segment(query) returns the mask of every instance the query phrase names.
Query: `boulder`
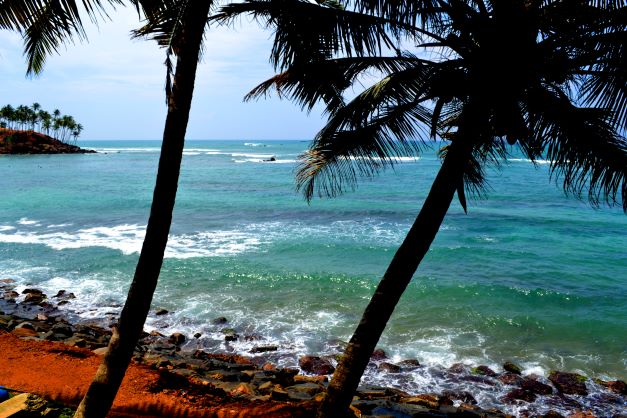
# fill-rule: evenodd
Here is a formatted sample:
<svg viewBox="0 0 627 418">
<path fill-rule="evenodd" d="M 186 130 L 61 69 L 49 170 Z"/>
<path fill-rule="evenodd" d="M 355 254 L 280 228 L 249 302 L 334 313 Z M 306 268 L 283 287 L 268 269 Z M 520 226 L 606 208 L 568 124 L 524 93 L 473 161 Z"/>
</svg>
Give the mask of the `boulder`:
<svg viewBox="0 0 627 418">
<path fill-rule="evenodd" d="M 184 334 L 176 332 L 171 335 L 170 336 L 168 340 L 169 343 L 178 346 L 183 344 L 186 340 L 186 338 Z"/>
<path fill-rule="evenodd" d="M 530 391 L 523 389 L 518 388 L 512 390 L 505 395 L 506 398 L 510 400 L 522 400 L 526 402 L 531 402 L 529 403 L 536 401 L 537 395 Z"/>
<path fill-rule="evenodd" d="M 217 325 L 219 325 L 226 324 L 228 321 L 226 317 L 219 317 L 212 320 L 212 324 Z"/>
<path fill-rule="evenodd" d="M 513 363 L 508 361 L 503 364 L 503 369 L 508 372 L 519 375 L 521 375 L 522 371 L 521 367 Z"/>
<path fill-rule="evenodd" d="M 472 369 L 471 372 L 474 374 L 486 376 L 493 377 L 497 376 L 497 373 L 487 366 L 483 365 L 481 365 Z"/>
<path fill-rule="evenodd" d="M 38 294 L 42 295 L 43 293 L 41 290 L 33 288 L 27 288 L 22 291 L 22 294 Z"/>
<path fill-rule="evenodd" d="M 611 391 L 615 393 L 620 394 L 627 395 L 627 385 L 624 381 L 620 380 L 612 381 L 604 381 L 598 380 L 597 383 L 607 388 Z"/>
<path fill-rule="evenodd" d="M 433 394 L 423 394 L 405 398 L 401 398 L 399 402 L 403 403 L 423 406 L 432 409 L 438 409 L 441 404 L 441 401 L 452 404 L 452 403 L 449 399 Z"/>
<path fill-rule="evenodd" d="M 575 373 L 571 373 L 556 371 L 552 371 L 549 376 L 549 380 L 554 384 L 558 391 L 565 394 L 580 395 L 586 396 L 588 393 L 585 383 L 586 377 Z"/>
<path fill-rule="evenodd" d="M 155 311 L 155 315 L 160 316 L 168 314 L 170 312 L 167 310 L 162 308 Z"/>
<path fill-rule="evenodd" d="M 326 375 L 334 373 L 335 369 L 331 363 L 326 359 L 320 357 L 307 355 L 300 358 L 299 361 L 299 365 L 302 370 L 307 373 L 319 375 Z"/>
<path fill-rule="evenodd" d="M 508 385 L 514 385 L 512 386 L 520 385 L 523 381 L 523 379 L 520 375 L 509 372 L 499 375 L 498 380 L 502 383 Z"/>
<path fill-rule="evenodd" d="M 458 400 L 464 403 L 474 405 L 478 404 L 475 398 L 470 392 L 464 391 L 459 391 L 447 390 L 442 393 L 442 396 L 446 397 L 450 400 Z"/>
<path fill-rule="evenodd" d="M 378 369 L 385 372 L 392 373 L 400 373 L 401 371 L 401 367 L 397 365 L 391 363 L 385 362 L 383 362 L 379 364 Z"/>
<path fill-rule="evenodd" d="M 521 388 L 540 395 L 548 395 L 553 393 L 552 387 L 537 380 L 529 378 L 525 378 L 521 383 Z"/>
<path fill-rule="evenodd" d="M 266 352 L 277 351 L 278 350 L 278 346 L 274 345 L 268 345 L 266 346 L 257 346 L 253 347 L 250 351 L 250 353 L 262 353 Z"/>
<path fill-rule="evenodd" d="M 384 360 L 388 358 L 386 352 L 382 349 L 375 349 L 372 354 L 371 357 L 371 359 L 377 361 Z"/>
<path fill-rule="evenodd" d="M 56 334 L 60 334 L 64 335 L 68 337 L 72 336 L 74 333 L 73 329 L 69 324 L 61 322 L 57 322 L 59 323 L 55 323 L 51 328 L 51 332 L 52 331 Z"/>
<path fill-rule="evenodd" d="M 46 297 L 46 295 L 41 293 L 26 293 L 26 295 L 23 302 L 26 303 L 37 304 L 43 301 Z"/>
<path fill-rule="evenodd" d="M 415 369 L 421 367 L 421 366 L 418 360 L 414 359 L 406 359 L 398 363 L 399 366 L 404 369 L 410 369 L 408 370 Z"/>
</svg>

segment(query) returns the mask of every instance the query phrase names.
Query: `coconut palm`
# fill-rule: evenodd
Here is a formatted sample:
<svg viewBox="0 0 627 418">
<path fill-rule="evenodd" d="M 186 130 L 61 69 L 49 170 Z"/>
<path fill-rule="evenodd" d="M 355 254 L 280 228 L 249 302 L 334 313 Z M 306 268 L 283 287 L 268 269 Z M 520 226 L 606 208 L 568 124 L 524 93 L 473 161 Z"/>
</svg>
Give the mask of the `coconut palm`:
<svg viewBox="0 0 627 418">
<path fill-rule="evenodd" d="M 155 40 L 167 49 L 167 67 L 166 92 L 168 108 L 153 199 L 145 237 L 127 299 L 103 360 L 87 393 L 78 408 L 75 417 L 106 417 L 123 378 L 144 325 L 158 280 L 171 223 L 177 188 L 185 136 L 199 58 L 209 11 L 213 0 L 128 0 L 146 17 L 146 25 L 135 32 L 135 36 L 145 36 Z M 0 4 L 0 26 L 23 30 L 25 35 L 26 54 L 29 59 L 28 72 L 41 72 L 47 53 L 56 52 L 61 43 L 66 42 L 76 36 L 85 37 L 76 2 L 69 0 L 63 2 L 30 0 L 23 2 L 6 1 Z M 103 10 L 100 0 L 82 1 L 90 16 Z M 62 126 L 60 112 L 54 111 L 53 126 Z M 176 57 L 176 66 L 171 60 L 172 55 Z M 110 0 L 111 4 L 122 2 Z"/>
<path fill-rule="evenodd" d="M 248 97 L 260 97 L 275 88 L 281 96 L 288 96 L 308 110 L 321 101 L 330 116 L 297 169 L 297 185 L 309 200 L 316 194 L 334 196 L 355 185 L 360 175 L 371 176 L 394 164 L 404 155 L 416 155 L 430 138 L 447 140 L 441 151 L 443 163 L 419 213 L 377 287 L 339 363 L 319 411 L 319 417 L 345 416 L 361 377 L 395 307 L 438 232 L 455 194 L 466 211 L 466 192 L 481 192 L 485 185 L 484 168 L 489 165 L 497 165 L 507 157 L 510 145 L 515 143 L 530 160 L 549 159 L 551 176 L 562 181 L 563 190 L 579 197 L 586 195 L 592 205 L 621 203 L 627 212 L 627 141 L 624 136 L 626 126 L 627 82 L 624 36 L 627 23 L 625 1 L 579 0 L 571 1 L 531 0 L 492 1 L 484 0 L 428 0 L 408 2 L 356 0 L 349 3 L 354 19 L 346 17 L 341 7 L 286 0 L 251 1 L 226 7 L 220 17 L 223 21 L 246 12 L 276 31 L 272 60 L 281 73 L 254 89 Z M 373 33 L 378 29 L 358 26 L 367 18 L 386 24 L 395 41 L 390 48 L 356 48 L 353 39 Z M 348 102 L 342 93 L 357 88 L 377 73 L 381 77 Z"/>
</svg>

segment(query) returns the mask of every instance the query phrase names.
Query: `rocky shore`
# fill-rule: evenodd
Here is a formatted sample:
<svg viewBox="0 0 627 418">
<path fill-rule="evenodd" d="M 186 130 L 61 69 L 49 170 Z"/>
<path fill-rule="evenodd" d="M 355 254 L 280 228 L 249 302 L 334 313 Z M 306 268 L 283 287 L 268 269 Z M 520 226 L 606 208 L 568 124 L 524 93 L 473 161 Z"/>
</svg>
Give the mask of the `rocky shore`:
<svg viewBox="0 0 627 418">
<path fill-rule="evenodd" d="M 469 367 L 459 363 L 439 370 L 441 379 L 460 382 L 459 388 L 435 393 L 407 393 L 391 387 L 360 386 L 351 408 L 356 416 L 403 417 L 532 417 L 611 418 L 627 417 L 627 385 L 622 381 L 605 381 L 563 371 L 552 371 L 547 378 L 531 374 L 523 375 L 521 367 L 507 361 L 499 371 L 485 366 Z M 250 350 L 249 356 L 227 353 L 212 353 L 194 348 L 193 341 L 201 335 L 187 336 L 177 332 L 167 336 L 154 331 L 144 334 L 136 349 L 133 362 L 158 374 L 158 382 L 150 390 L 172 396 L 192 408 L 215 408 L 217 404 L 236 404 L 243 408 L 262 405 L 291 407 L 288 416 L 310 416 L 323 395 L 338 359 L 332 357 L 302 356 L 299 360 L 299 368 L 278 368 L 273 361 L 272 353 L 277 351 L 278 346 L 263 344 L 262 340 Z M 18 293 L 12 279 L 0 279 L 0 333 L 9 333 L 35 345 L 42 341 L 51 342 L 85 352 L 92 356 L 104 355 L 112 331 L 99 323 L 70 323 L 57 306 L 72 303 L 75 295 L 62 289 L 54 295 L 46 295 L 38 288 L 27 288 Z M 421 371 L 424 366 L 412 359 L 393 363 L 382 350 L 376 350 L 369 367 L 391 375 Z M 498 391 L 502 405 L 514 406 L 515 416 L 478 403 L 472 388 Z M 227 318 L 216 318 L 213 323 L 221 328 L 225 342 L 255 336 L 241 336 L 230 326 Z M 166 310 L 158 310 L 154 315 L 168 315 Z"/>
<path fill-rule="evenodd" d="M 75 145 L 67 144 L 51 137 L 47 135 L 32 131 L 24 131 L 4 129 L 0 129 L 0 154 L 66 154 L 89 153 L 96 153 L 92 150 L 83 149 Z"/>
</svg>

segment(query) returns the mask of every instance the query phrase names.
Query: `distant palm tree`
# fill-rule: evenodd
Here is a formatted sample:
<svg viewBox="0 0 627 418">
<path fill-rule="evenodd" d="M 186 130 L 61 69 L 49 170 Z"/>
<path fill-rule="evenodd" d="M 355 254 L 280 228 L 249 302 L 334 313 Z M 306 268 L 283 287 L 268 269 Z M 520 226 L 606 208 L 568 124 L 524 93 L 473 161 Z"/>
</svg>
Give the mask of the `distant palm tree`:
<svg viewBox="0 0 627 418">
<path fill-rule="evenodd" d="M 466 190 L 480 192 L 485 184 L 484 168 L 490 164 L 498 165 L 508 154 L 508 145 L 516 143 L 529 160 L 549 159 L 551 175 L 563 179 L 564 190 L 579 196 L 586 194 L 592 204 L 621 202 L 627 212 L 627 142 L 625 138 L 627 94 L 627 60 L 625 56 L 626 2 L 597 0 L 553 1 L 426 0 L 409 2 L 354 0 L 350 11 L 337 3 L 276 0 L 252 0 L 224 7 L 221 21 L 246 12 L 275 30 L 272 60 L 281 73 L 254 89 L 248 97 L 258 97 L 275 88 L 308 109 L 323 101 L 330 118 L 307 153 L 302 156 L 296 182 L 308 200 L 317 194 L 334 196 L 355 185 L 359 175 L 369 176 L 395 164 L 401 156 L 418 154 L 428 137 L 444 139 L 449 143 L 440 150 L 444 161 L 417 217 L 382 278 L 339 363 L 319 412 L 319 417 L 347 416 L 351 399 L 391 314 L 435 237 L 456 193 L 466 211 Z M 381 78 L 346 103 L 342 92 L 357 88 L 376 74 Z M 388 24 L 386 34 L 371 44 L 366 41 Z"/>
<path fill-rule="evenodd" d="M 167 67 L 166 90 L 168 110 L 164 131 L 156 183 L 145 238 L 126 302 L 104 358 L 95 377 L 77 411 L 75 417 L 106 417 L 123 378 L 144 325 L 158 280 L 170 229 L 177 188 L 185 136 L 198 64 L 210 7 L 214 2 L 210 0 L 132 0 L 132 4 L 141 9 L 148 23 L 134 35 L 150 37 L 167 49 Z M 43 8 L 38 0 L 30 0 L 23 2 L 9 2 L 8 10 L 3 10 L 4 3 L 0 3 L 0 28 L 4 26 L 24 30 L 26 43 L 26 54 L 29 58 L 28 71 L 37 73 L 42 69 L 47 53 L 56 52 L 61 43 L 83 33 L 76 1 L 48 2 Z M 102 6 L 99 0 L 82 0 L 89 14 L 93 16 Z M 53 19 L 49 7 L 57 7 L 61 26 Z M 54 126 L 61 126 L 60 113 L 54 112 Z M 176 56 L 176 67 L 171 60 L 171 55 Z M 110 0 L 109 3 L 122 3 Z"/>
</svg>

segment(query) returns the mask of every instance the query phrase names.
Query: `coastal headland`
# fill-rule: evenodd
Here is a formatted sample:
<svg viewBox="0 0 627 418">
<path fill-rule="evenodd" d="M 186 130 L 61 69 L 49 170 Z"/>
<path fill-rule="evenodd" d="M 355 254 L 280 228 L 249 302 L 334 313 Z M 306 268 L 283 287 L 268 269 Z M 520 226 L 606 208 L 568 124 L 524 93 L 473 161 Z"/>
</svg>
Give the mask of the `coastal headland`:
<svg viewBox="0 0 627 418">
<path fill-rule="evenodd" d="M 29 130 L 20 130 L 4 129 L 0 128 L 0 154 L 68 154 L 93 153 L 96 151 L 83 149 L 75 145 L 65 143 L 49 136 L 41 133 Z"/>
<path fill-rule="evenodd" d="M 314 355 L 301 356 L 298 368 L 280 368 L 273 364 L 271 354 L 278 348 L 260 341 L 247 356 L 226 352 L 212 353 L 193 348 L 194 337 L 181 334 L 164 335 L 155 331 L 143 334 L 111 416 L 130 416 L 303 417 L 314 416 L 315 409 L 324 392 L 336 360 Z M 360 386 L 352 406 L 356 416 L 435 417 L 560 417 L 583 418 L 620 417 L 627 400 L 627 387 L 624 382 L 593 379 L 574 373 L 554 371 L 547 377 L 524 375 L 516 364 L 505 363 L 502 370 L 493 370 L 486 366 L 469 367 L 459 363 L 441 372 L 459 378 L 460 389 L 437 393 L 409 393 L 390 387 Z M 62 289 L 50 297 L 37 288 L 27 288 L 18 293 L 12 279 L 1 279 L 0 285 L 0 385 L 16 393 L 31 393 L 70 407 L 77 405 L 90 382 L 113 332 L 111 327 L 90 323 L 71 323 L 58 307 L 72 302 L 76 296 Z M 493 387 L 495 392 L 506 393 L 501 399 L 502 405 L 516 405 L 516 416 L 496 408 L 478 405 L 468 385 Z M 392 363 L 383 350 L 376 350 L 371 366 L 392 374 L 422 367 L 416 359 Z M 224 342 L 241 337 L 229 326 L 227 318 L 215 318 L 224 328 Z M 542 413 L 534 413 L 531 406 L 545 405 Z M 154 315 L 167 315 L 167 311 L 159 310 Z"/>
</svg>

